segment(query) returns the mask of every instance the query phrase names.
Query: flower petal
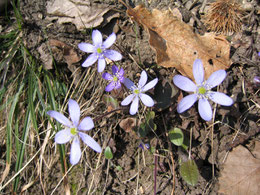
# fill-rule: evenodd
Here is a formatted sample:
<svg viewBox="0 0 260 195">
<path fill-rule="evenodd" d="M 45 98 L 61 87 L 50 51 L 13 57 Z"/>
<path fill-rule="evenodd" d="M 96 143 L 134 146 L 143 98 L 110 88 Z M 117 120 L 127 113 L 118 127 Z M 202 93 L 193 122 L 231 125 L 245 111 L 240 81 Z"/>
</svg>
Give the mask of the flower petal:
<svg viewBox="0 0 260 195">
<path fill-rule="evenodd" d="M 94 46 L 88 43 L 79 43 L 78 45 L 79 49 L 85 52 L 89 53 L 93 53 L 95 49 L 95 47 Z"/>
<path fill-rule="evenodd" d="M 185 111 L 191 107 L 197 100 L 197 94 L 190 94 L 192 95 L 185 96 L 179 103 L 177 107 L 177 112 L 180 113 L 184 112 Z"/>
<path fill-rule="evenodd" d="M 56 111 L 51 111 L 53 110 L 49 111 L 48 110 L 47 114 L 55 119 L 59 122 L 63 124 L 63 125 L 68 127 L 72 127 L 72 122 L 66 117 L 62 114 Z"/>
<path fill-rule="evenodd" d="M 125 77 L 123 77 L 124 75 L 124 70 L 125 69 L 121 68 L 118 73 L 118 74 L 121 79 Z M 122 82 L 122 81 L 121 80 L 121 82 Z"/>
<path fill-rule="evenodd" d="M 108 92 L 112 91 L 115 87 L 115 82 L 113 81 L 111 82 L 106 86 L 105 91 Z"/>
<path fill-rule="evenodd" d="M 142 88 L 142 92 L 148 91 L 149 90 L 154 87 L 157 83 L 158 82 L 158 78 L 156 78 L 154 79 L 148 83 Z"/>
<path fill-rule="evenodd" d="M 121 88 L 121 83 L 120 82 L 116 82 L 115 85 L 115 89 L 117 89 Z"/>
<path fill-rule="evenodd" d="M 125 106 L 130 104 L 134 98 L 135 95 L 133 94 L 131 94 L 127 96 L 121 103 L 122 106 Z"/>
<path fill-rule="evenodd" d="M 78 130 L 87 131 L 88 131 L 94 128 L 94 124 L 93 120 L 89 117 L 85 117 L 80 123 L 78 127 Z"/>
<path fill-rule="evenodd" d="M 140 79 L 138 83 L 138 87 L 142 88 L 146 83 L 147 81 L 147 77 L 148 79 L 146 71 L 143 70 L 141 73 Z"/>
<path fill-rule="evenodd" d="M 139 102 L 139 98 L 140 97 L 136 96 L 133 101 L 130 107 L 130 113 L 131 115 L 135 115 L 138 110 Z"/>
<path fill-rule="evenodd" d="M 114 50 L 106 50 L 104 51 L 103 52 L 103 53 L 105 56 L 107 58 L 114 61 L 118 61 L 122 59 L 122 55 L 118 52 Z"/>
<path fill-rule="evenodd" d="M 79 122 L 80 116 L 80 108 L 78 104 L 75 100 L 71 99 L 69 99 L 68 106 L 68 108 L 71 120 L 72 120 L 74 126 L 77 127 Z"/>
<path fill-rule="evenodd" d="M 92 38 L 94 45 L 100 47 L 103 41 L 101 32 L 97 30 L 93 30 L 92 34 Z"/>
<path fill-rule="evenodd" d="M 226 76 L 226 71 L 224 70 L 219 70 L 217 71 L 216 71 L 210 75 L 210 76 L 206 82 L 206 84 L 207 84 L 211 87 L 209 88 L 213 88 L 215 87 L 222 83 Z"/>
<path fill-rule="evenodd" d="M 181 75 L 175 75 L 173 78 L 173 83 L 179 88 L 185 91 L 190 92 L 195 92 L 197 88 L 195 84 L 188 78 Z"/>
<path fill-rule="evenodd" d="M 113 65 L 112 68 L 112 73 L 115 74 L 118 72 L 118 67 L 115 65 Z"/>
<path fill-rule="evenodd" d="M 71 146 L 70 157 L 70 163 L 73 165 L 77 164 L 79 161 L 81 157 L 81 152 L 79 138 L 76 136 L 75 136 Z"/>
<path fill-rule="evenodd" d="M 129 79 L 127 78 L 125 78 L 123 83 L 129 90 L 133 90 L 131 89 L 136 88 L 135 84 Z"/>
<path fill-rule="evenodd" d="M 140 92 L 139 96 L 144 105 L 148 107 L 152 107 L 154 104 L 154 102 L 152 98 L 148 95 L 141 93 Z"/>
<path fill-rule="evenodd" d="M 103 73 L 102 76 L 103 78 L 109 81 L 111 81 L 113 78 L 111 74 L 107 73 Z"/>
<path fill-rule="evenodd" d="M 79 135 L 84 143 L 97 152 L 100 153 L 102 149 L 101 148 L 99 144 L 91 137 L 88 135 L 84 133 L 79 132 Z"/>
<path fill-rule="evenodd" d="M 234 103 L 233 102 L 232 98 L 231 98 L 225 94 L 224 93 L 216 92 L 210 92 L 209 98 L 216 103 L 217 103 L 224 106 L 230 106 Z"/>
<path fill-rule="evenodd" d="M 207 99 L 199 99 L 198 108 L 199 113 L 202 119 L 204 119 L 206 121 L 210 121 L 212 118 L 212 111 L 211 106 Z"/>
<path fill-rule="evenodd" d="M 56 133 L 55 136 L 55 142 L 59 144 L 63 144 L 69 142 L 73 137 L 73 136 L 70 132 L 70 128 L 66 128 L 66 129 L 61 130 Z"/>
<path fill-rule="evenodd" d="M 105 40 L 103 44 L 104 48 L 108 48 L 113 45 L 116 40 L 116 35 L 114 32 L 110 35 L 109 36 L 106 40 Z"/>
<path fill-rule="evenodd" d="M 88 67 L 95 63 L 97 61 L 98 57 L 96 54 L 97 53 L 92 53 L 94 54 L 89 55 L 87 59 L 83 62 L 82 67 Z"/>
<path fill-rule="evenodd" d="M 198 85 L 201 85 L 204 81 L 204 71 L 202 61 L 200 59 L 196 59 L 193 64 L 193 74 L 195 81 Z"/>
<path fill-rule="evenodd" d="M 99 58 L 98 61 L 98 72 L 103 72 L 105 68 L 106 64 L 106 62 L 104 58 Z"/>
</svg>

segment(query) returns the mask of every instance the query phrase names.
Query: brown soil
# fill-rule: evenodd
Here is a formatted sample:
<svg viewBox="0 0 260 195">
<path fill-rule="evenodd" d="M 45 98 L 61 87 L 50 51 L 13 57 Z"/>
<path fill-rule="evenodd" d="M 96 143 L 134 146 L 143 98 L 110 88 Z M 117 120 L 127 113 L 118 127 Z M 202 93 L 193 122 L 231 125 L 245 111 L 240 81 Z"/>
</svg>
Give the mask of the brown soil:
<svg viewBox="0 0 260 195">
<path fill-rule="evenodd" d="M 230 37 L 231 41 L 236 36 L 241 36 L 238 48 L 232 47 L 232 66 L 227 70 L 228 76 L 220 86 L 219 90 L 232 97 L 235 102 L 232 107 L 217 106 L 214 126 L 210 123 L 205 123 L 198 115 L 197 106 L 193 106 L 189 111 L 182 115 L 178 114 L 176 110 L 177 97 L 173 98 L 170 106 L 163 110 L 155 110 L 156 114 L 155 122 L 158 126 L 155 135 L 152 131 L 144 140 L 149 141 L 151 146 L 155 148 L 154 154 L 147 150 L 142 150 L 138 147 L 141 141 L 134 133 L 126 132 L 119 127 L 118 123 L 123 119 L 129 117 L 128 111 L 102 119 L 97 125 L 100 130 L 99 143 L 107 140 L 114 153 L 114 158 L 109 162 L 110 167 L 107 173 L 108 161 L 102 157 L 99 168 L 94 172 L 90 171 L 89 166 L 95 167 L 97 156 L 89 150 L 83 155 L 83 159 L 68 175 L 70 185 L 74 194 L 87 194 L 94 175 L 94 182 L 92 186 L 93 194 L 127 194 L 153 194 L 154 184 L 155 155 L 158 155 L 157 176 L 157 194 L 170 195 L 174 188 L 174 194 L 196 195 L 201 194 L 218 194 L 218 177 L 227 152 L 237 145 L 250 143 L 254 138 L 259 139 L 259 107 L 260 101 L 258 88 L 253 82 L 253 77 L 259 75 L 259 58 L 256 51 L 260 51 L 259 18 L 254 11 L 250 17 L 243 23 L 243 31 Z M 118 10 L 120 14 L 119 18 L 113 20 L 104 26 L 97 28 L 105 35 L 109 35 L 113 30 L 117 35 L 116 48 L 121 51 L 124 57 L 120 64 L 125 70 L 130 79 L 135 80 L 139 78 L 141 70 L 139 66 L 143 68 L 153 67 L 149 74 L 160 79 L 167 79 L 172 83 L 172 78 L 176 71 L 173 67 L 168 69 L 156 66 L 155 54 L 148 44 L 148 36 L 143 28 L 129 19 L 126 14 L 126 7 L 114 0 L 94 1 L 100 2 Z M 83 59 L 72 68 L 67 66 L 63 58 L 57 53 L 53 53 L 57 64 L 57 68 L 62 68 L 68 79 L 72 81 L 71 72 L 82 63 L 87 56 L 78 50 L 77 44 L 81 42 L 91 42 L 90 31 L 80 33 L 73 24 L 60 25 L 53 21 L 46 20 L 46 0 L 41 1 L 35 0 L 21 0 L 21 9 L 24 20 L 24 44 L 35 57 L 40 60 L 39 47 L 48 52 L 47 39 L 56 39 L 62 41 L 76 49 Z M 187 184 L 181 177 L 179 171 L 179 162 L 188 157 L 188 153 L 168 142 L 167 131 L 172 127 L 178 127 L 184 130 L 185 138 L 189 141 L 192 128 L 192 158 L 196 161 L 200 174 L 198 184 L 194 187 Z M 44 184 L 46 193 L 50 194 L 61 179 L 62 175 L 57 153 L 56 162 L 50 168 L 43 167 L 42 179 Z M 153 0 L 149 1 L 133 0 L 128 3 L 133 7 L 143 2 L 149 9 L 163 9 L 174 8 L 178 1 L 166 0 Z M 26 194 L 43 194 L 41 183 L 38 179 L 26 192 Z M 191 11 L 181 6 L 180 10 L 187 23 L 191 15 Z M 103 113 L 105 108 L 102 102 L 96 106 L 95 114 L 99 116 Z M 65 191 L 61 184 L 57 190 L 60 195 Z M 29 182 L 24 174 L 24 185 Z M 200 8 L 201 2 L 194 6 Z M 238 137 L 232 142 L 238 131 Z M 212 137 L 213 139 L 213 151 L 212 148 Z M 193 24 L 196 30 L 196 23 Z"/>
</svg>

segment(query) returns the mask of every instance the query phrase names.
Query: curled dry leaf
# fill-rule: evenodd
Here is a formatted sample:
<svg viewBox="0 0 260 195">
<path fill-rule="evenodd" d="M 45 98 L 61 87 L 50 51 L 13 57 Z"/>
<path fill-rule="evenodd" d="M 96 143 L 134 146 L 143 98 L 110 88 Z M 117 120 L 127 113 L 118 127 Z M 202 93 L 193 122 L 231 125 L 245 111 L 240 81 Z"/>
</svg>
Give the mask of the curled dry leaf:
<svg viewBox="0 0 260 195">
<path fill-rule="evenodd" d="M 75 80 L 74 84 L 77 84 L 80 80 L 81 74 L 81 70 L 77 68 L 74 64 L 80 61 L 81 59 L 74 48 L 61 41 L 53 39 L 49 39 L 49 44 L 52 48 L 52 53 L 55 54 L 55 52 L 61 54 L 60 56 L 64 59 L 68 66 L 68 68 L 73 74 L 73 76 Z M 56 49 L 52 47 L 55 47 L 59 49 L 54 50 Z"/>
<path fill-rule="evenodd" d="M 136 122 L 136 118 L 128 117 L 130 118 L 123 119 L 119 124 L 120 127 L 127 132 L 131 132 L 133 131 L 135 126 L 137 125 Z"/>
<path fill-rule="evenodd" d="M 78 55 L 74 48 L 61 41 L 52 39 L 50 39 L 49 42 L 50 46 L 55 46 L 62 50 L 63 54 L 63 56 L 66 62 L 69 66 L 80 61 L 81 59 Z"/>
<path fill-rule="evenodd" d="M 91 2 L 91 0 L 56 0 L 52 0 L 47 2 L 47 12 L 49 16 L 48 19 L 58 19 L 58 23 L 68 23 L 70 22 L 75 24 L 78 30 L 82 30 L 86 28 L 93 28 L 98 26 L 102 23 L 104 22 L 108 22 L 112 19 L 119 16 L 119 13 L 108 12 L 111 10 L 106 5 L 102 4 L 96 4 Z"/>
<path fill-rule="evenodd" d="M 215 71 L 221 69 L 227 69 L 232 64 L 229 57 L 230 53 L 230 45 L 224 36 L 215 36 L 214 34 L 208 33 L 202 36 L 193 32 L 193 29 L 187 24 L 181 21 L 169 11 L 162 11 L 155 9 L 150 12 L 144 6 L 140 5 L 134 8 L 128 7 L 127 14 L 132 17 L 132 19 L 143 25 L 148 32 L 150 36 L 149 42 L 152 48 L 156 49 L 157 61 L 158 65 L 166 67 L 175 67 L 179 72 L 188 77 L 193 78 L 192 67 L 194 60 L 198 58 L 202 60 L 205 70 L 205 77 L 207 78 Z"/>
<path fill-rule="evenodd" d="M 259 186 L 260 180 L 260 142 L 256 142 L 254 150 L 250 153 L 246 148 L 241 145 L 237 147 L 229 154 L 225 163 L 224 168 L 221 172 L 221 176 L 219 180 L 220 187 L 219 192 L 229 195 L 243 195 L 247 194 L 254 195 L 258 195 L 260 191 L 260 184 Z M 253 157 L 252 153 L 255 155 Z"/>
</svg>

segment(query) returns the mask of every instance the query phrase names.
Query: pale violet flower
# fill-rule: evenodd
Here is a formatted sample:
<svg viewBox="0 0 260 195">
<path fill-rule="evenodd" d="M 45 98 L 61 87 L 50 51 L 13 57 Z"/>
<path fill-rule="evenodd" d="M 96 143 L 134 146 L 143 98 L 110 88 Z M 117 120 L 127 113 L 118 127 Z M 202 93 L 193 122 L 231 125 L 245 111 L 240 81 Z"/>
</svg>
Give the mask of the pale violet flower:
<svg viewBox="0 0 260 195">
<path fill-rule="evenodd" d="M 109 92 L 113 90 L 114 89 L 119 89 L 121 87 L 121 83 L 125 82 L 124 81 L 124 72 L 123 68 L 120 69 L 120 71 L 116 65 L 113 65 L 112 68 L 112 75 L 108 73 L 103 73 L 102 77 L 107 80 L 110 81 L 110 82 L 105 89 L 105 91 Z"/>
<path fill-rule="evenodd" d="M 121 103 L 122 106 L 125 106 L 130 104 L 131 102 L 130 110 L 130 114 L 133 115 L 138 111 L 139 102 L 139 98 L 140 98 L 144 105 L 148 107 L 152 107 L 154 104 L 154 102 L 152 98 L 144 93 L 152 88 L 157 84 L 158 80 L 157 78 L 153 80 L 146 84 L 147 80 L 147 73 L 144 71 L 142 71 L 140 79 L 137 86 L 129 79 L 127 78 L 125 79 L 124 84 L 126 87 L 132 91 L 132 94 L 128 95 Z"/>
<path fill-rule="evenodd" d="M 91 130 L 94 126 L 93 120 L 89 117 L 85 117 L 81 122 L 79 122 L 80 118 L 80 108 L 78 104 L 75 100 L 70 99 L 68 103 L 68 108 L 70 116 L 70 120 L 62 114 L 56 111 L 48 111 L 47 114 L 52 117 L 65 126 L 65 128 L 56 133 L 55 138 L 55 142 L 59 144 L 63 144 L 68 142 L 72 140 L 70 155 L 70 162 L 73 166 L 79 162 L 81 155 L 80 143 L 80 139 L 91 148 L 97 152 L 99 153 L 101 152 L 101 148 L 99 144 L 92 138 L 88 135 L 82 132 Z"/>
<path fill-rule="evenodd" d="M 114 50 L 108 50 L 108 48 L 112 46 L 116 40 L 116 36 L 114 32 L 103 42 L 102 36 L 101 32 L 97 30 L 93 30 L 92 35 L 93 45 L 88 43 L 79 43 L 78 45 L 79 49 L 85 52 L 90 53 L 91 53 L 81 66 L 86 67 L 88 67 L 95 63 L 98 59 L 98 72 L 102 72 L 105 68 L 106 64 L 105 58 L 107 58 L 114 61 L 117 61 L 122 59 L 122 55 L 118 52 Z"/>
<path fill-rule="evenodd" d="M 196 84 L 186 77 L 179 75 L 174 76 L 173 79 L 174 84 L 181 89 L 187 92 L 193 92 L 193 94 L 187 96 L 182 99 L 179 103 L 177 107 L 177 112 L 181 113 L 185 111 L 191 107 L 199 99 L 198 106 L 198 110 L 201 117 L 206 121 L 210 121 L 212 118 L 212 109 L 208 99 L 210 99 L 216 103 L 221 104 L 219 105 L 229 106 L 233 104 L 233 100 L 225 94 L 218 92 L 211 91 L 211 89 L 217 86 L 222 83 L 226 76 L 226 70 L 219 70 L 212 73 L 208 80 L 204 81 L 204 71 L 201 59 L 195 59 L 193 66 L 193 74 Z"/>
</svg>

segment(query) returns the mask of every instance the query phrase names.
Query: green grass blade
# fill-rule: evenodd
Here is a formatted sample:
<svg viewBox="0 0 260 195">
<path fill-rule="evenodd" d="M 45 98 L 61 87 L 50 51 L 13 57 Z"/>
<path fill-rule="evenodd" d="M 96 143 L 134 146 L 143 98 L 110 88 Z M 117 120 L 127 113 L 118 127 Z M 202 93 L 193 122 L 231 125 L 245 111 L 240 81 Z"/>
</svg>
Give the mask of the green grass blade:
<svg viewBox="0 0 260 195">
<path fill-rule="evenodd" d="M 49 76 L 46 74 L 48 73 L 44 74 L 45 76 L 45 81 L 47 89 L 49 96 L 48 95 L 49 99 L 49 100 L 51 107 L 52 110 L 57 110 L 56 108 L 56 104 L 53 88 L 51 84 Z M 67 169 L 67 165 L 65 155 L 65 150 L 64 145 L 58 144 L 58 147 L 60 155 L 60 159 L 62 168 L 62 172 L 65 174 Z M 58 130 L 60 130 L 60 125 L 58 122 L 57 125 Z"/>
<path fill-rule="evenodd" d="M 17 172 L 22 168 L 22 164 L 23 162 L 25 149 L 27 141 L 27 140 L 29 133 L 31 118 L 31 113 L 29 109 L 28 111 L 27 109 L 24 123 L 23 134 L 21 140 L 20 147 L 18 151 L 16 164 L 15 167 L 15 172 Z M 14 193 L 17 193 L 18 186 L 20 179 L 20 175 L 18 175 L 15 179 L 14 181 L 13 190 Z M 16 136 L 18 136 L 17 134 Z"/>
<path fill-rule="evenodd" d="M 18 91 L 14 97 L 14 99 L 11 106 L 8 116 L 7 124 L 6 131 L 7 129 L 6 136 L 7 134 L 6 149 L 7 147 L 6 159 L 7 163 L 9 163 L 11 162 L 11 158 L 12 142 L 12 127 L 14 115 L 15 109 L 17 105 L 19 98 L 20 95 L 24 87 L 24 86 L 23 82 L 20 86 Z"/>
<path fill-rule="evenodd" d="M 33 126 L 37 133 L 38 133 L 38 126 L 36 118 L 35 106 L 34 105 L 35 95 L 37 91 L 36 90 L 37 85 L 35 85 L 36 81 L 35 80 L 35 76 L 32 71 L 30 68 L 30 70 L 28 84 L 29 84 L 28 93 L 28 104 L 31 115 L 32 121 Z"/>
</svg>

